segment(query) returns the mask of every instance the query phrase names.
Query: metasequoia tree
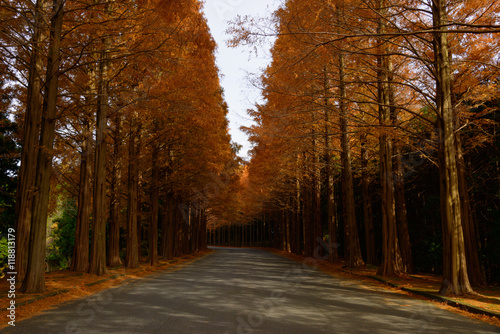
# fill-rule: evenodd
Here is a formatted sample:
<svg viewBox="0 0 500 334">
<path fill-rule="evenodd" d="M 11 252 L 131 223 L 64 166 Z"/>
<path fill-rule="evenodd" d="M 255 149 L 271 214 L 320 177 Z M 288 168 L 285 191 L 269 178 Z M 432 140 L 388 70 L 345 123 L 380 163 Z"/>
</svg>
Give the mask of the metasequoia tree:
<svg viewBox="0 0 500 334">
<path fill-rule="evenodd" d="M 45 282 L 44 277 L 45 267 L 46 223 L 48 215 L 48 205 L 52 170 L 53 148 L 57 115 L 58 81 L 60 73 L 59 66 L 61 61 L 60 56 L 60 51 L 64 11 L 64 0 L 58 0 L 53 2 L 50 18 L 50 43 L 49 43 L 43 107 L 39 141 L 39 148 L 37 153 L 36 174 L 34 185 L 35 193 L 32 206 L 29 249 L 26 275 L 20 290 L 29 293 L 39 293 L 45 291 Z"/>
<path fill-rule="evenodd" d="M 152 165 L 151 180 L 151 222 L 149 238 L 149 260 L 151 265 L 156 265 L 158 261 L 158 229 L 159 207 L 159 200 L 160 202 L 159 193 L 160 172 L 159 159 L 159 144 L 157 140 L 152 143 L 152 154 L 151 161 Z M 154 122 L 154 126 L 153 133 L 159 133 L 159 127 L 158 122 Z"/>
<path fill-rule="evenodd" d="M 114 267 L 120 265 L 122 262 L 120 258 L 120 233 L 122 200 L 122 184 L 123 152 L 122 142 L 123 140 L 123 127 L 124 125 L 123 116 L 118 112 L 114 118 L 113 141 L 113 162 L 112 171 L 110 207 L 109 232 L 109 236 L 107 254 L 107 266 Z"/>
<path fill-rule="evenodd" d="M 380 138 L 380 180 L 382 187 L 382 227 L 383 245 L 382 260 L 378 272 L 381 275 L 398 275 L 404 272 L 397 232 L 394 178 L 392 163 L 393 149 L 393 140 L 388 129 L 391 123 L 390 119 L 391 115 L 391 97 L 393 89 L 392 84 L 389 79 L 392 65 L 392 61 L 389 55 L 389 50 L 387 45 L 382 39 L 378 45 L 377 68 L 377 82 L 378 96 L 377 101 L 379 105 L 379 121 L 382 131 Z M 377 33 L 383 35 L 387 33 L 387 28 L 384 20 L 387 14 L 385 8 L 387 5 L 385 1 L 378 1 L 378 10 L 380 14 L 378 21 Z"/>
<path fill-rule="evenodd" d="M 92 145 L 90 121 L 86 114 L 82 120 L 83 136 L 81 147 L 80 177 L 79 181 L 78 204 L 78 210 L 75 231 L 75 242 L 72 261 L 72 270 L 81 272 L 85 272 L 88 270 L 89 258 L 89 230 L 91 207 L 91 183 L 91 153 L 91 149 Z"/>
<path fill-rule="evenodd" d="M 466 34 L 483 34 L 490 33 L 495 27 L 491 23 L 490 15 L 498 11 L 498 4 L 490 4 L 482 1 L 470 2 L 470 6 L 463 6 L 447 1 L 433 1 L 420 6 L 412 2 L 408 8 L 413 10 L 405 17 L 411 25 L 401 24 L 393 19 L 390 24 L 398 30 L 402 28 L 411 31 L 420 38 L 408 38 L 402 43 L 404 55 L 415 59 L 426 67 L 429 74 L 429 83 L 434 82 L 434 94 L 430 96 L 415 86 L 411 87 L 434 102 L 431 108 L 435 110 L 438 147 L 438 158 L 440 171 L 441 199 L 441 218 L 443 226 L 443 285 L 440 290 L 443 294 L 449 293 L 460 294 L 472 291 L 469 281 L 465 248 L 464 233 L 470 233 L 469 229 L 464 230 L 462 222 L 469 219 L 462 217 L 464 212 L 461 207 L 467 197 L 464 190 L 460 191 L 459 162 L 460 143 L 457 139 L 457 104 L 453 100 L 453 56 L 450 52 L 450 36 Z M 431 33 L 421 33 L 422 29 L 428 29 Z M 427 18 L 421 20 L 424 12 Z M 476 265 L 475 272 L 479 269 Z"/>
<path fill-rule="evenodd" d="M 436 110 L 438 117 L 440 177 L 441 181 L 441 214 L 443 226 L 443 237 L 444 241 L 443 250 L 444 257 L 443 266 L 443 284 L 439 291 L 443 294 L 450 292 L 457 294 L 472 292 L 468 277 L 462 223 L 462 217 L 457 164 L 457 146 L 455 132 L 455 116 L 453 111 L 451 82 L 452 78 L 447 29 L 447 2 L 443 0 L 438 0 L 431 3 L 434 33 L 433 34 L 434 58 L 436 89 Z"/>
<path fill-rule="evenodd" d="M 18 187 L 16 194 L 16 230 L 17 234 L 16 253 L 18 278 L 21 282 L 25 276 L 28 261 L 29 241 L 32 213 L 34 190 L 35 173 L 38 147 L 43 100 L 41 94 L 43 83 L 42 79 L 44 66 L 42 55 L 44 48 L 43 44 L 48 30 L 45 24 L 45 8 L 48 1 L 38 0 L 32 9 L 33 13 L 32 34 L 29 46 L 29 59 L 27 96 L 26 107 L 22 129 L 23 136 L 22 140 L 23 144 L 22 148 Z"/>
<path fill-rule="evenodd" d="M 328 67 L 325 65 L 324 76 L 324 116 L 325 128 L 324 132 L 325 148 L 325 171 L 326 187 L 327 191 L 326 195 L 327 205 L 327 211 L 326 215 L 327 219 L 328 234 L 329 262 L 335 262 L 338 260 L 337 239 L 337 232 L 335 208 L 334 187 L 333 149 L 331 131 L 331 120 L 333 117 L 333 112 L 330 99 L 330 93 L 331 85 L 328 72 Z"/>
<path fill-rule="evenodd" d="M 130 118 L 129 144 L 128 179 L 128 188 L 127 192 L 128 196 L 127 203 L 127 251 L 125 261 L 125 266 L 129 268 L 137 268 L 139 264 L 139 254 L 137 250 L 139 241 L 137 232 L 138 218 L 138 212 L 137 214 L 139 203 L 138 199 L 139 183 L 139 163 L 138 159 L 139 141 L 139 135 L 140 127 L 137 113 L 135 111 Z"/>
<path fill-rule="evenodd" d="M 10 76 L 20 82 L 26 77 L 27 92 L 19 94 L 24 138 L 18 209 L 17 233 L 22 247 L 19 273 L 25 277 L 21 290 L 28 292 L 44 291 L 45 234 L 50 201 L 56 203 L 56 197 L 74 197 L 78 205 L 71 269 L 101 275 L 107 274 L 106 262 L 113 267 L 120 264 L 121 213 L 126 211 L 129 218 L 128 235 L 132 237 L 126 248 L 126 266 L 137 267 L 141 252 L 147 249 L 151 265 L 157 262 L 159 240 L 167 258 L 203 250 L 206 246 L 206 228 L 210 206 L 220 203 L 222 194 L 227 197 L 228 182 L 218 181 L 236 158 L 228 135 L 227 110 L 219 81 L 214 55 L 215 43 L 210 35 L 198 1 L 174 2 L 152 1 L 130 7 L 128 2 L 55 2 L 38 1 L 32 9 L 32 36 L 17 39 L 2 32 L 1 39 L 10 42 L 9 47 L 2 47 L 2 54 L 11 52 L 10 61 L 22 64 Z M 141 235 L 133 225 L 138 219 L 138 208 L 141 213 Z M 123 195 L 129 197 L 129 205 L 124 207 Z M 122 156 L 124 151 L 130 151 L 128 162 Z M 56 190 L 51 192 L 50 183 L 57 184 Z M 158 225 L 160 216 L 167 224 Z M 112 143 L 112 156 L 107 152 Z M 215 181 L 216 191 L 210 190 Z M 9 10 L 15 13 L 15 5 Z M 158 237 L 160 227 L 162 238 Z"/>
<path fill-rule="evenodd" d="M 364 264 L 361 254 L 355 211 L 354 196 L 353 176 L 351 165 L 351 151 L 350 144 L 349 123 L 347 105 L 346 76 L 345 71 L 346 67 L 345 62 L 345 55 L 344 51 L 341 47 L 338 51 L 338 61 L 339 109 L 341 140 L 341 144 L 342 176 L 344 221 L 345 230 L 344 232 L 347 245 L 346 252 L 349 266 L 352 267 L 360 266 Z M 339 6 L 337 10 L 339 18 L 344 13 L 343 7 Z"/>
<path fill-rule="evenodd" d="M 108 32 L 101 38 L 102 44 L 102 48 L 99 52 L 99 59 L 97 73 L 97 95 L 95 119 L 95 144 L 94 167 L 93 190 L 92 231 L 89 264 L 89 273 L 99 275 L 107 274 L 106 261 L 106 221 L 107 217 L 106 202 L 106 182 L 107 138 L 107 120 L 109 107 L 108 96 L 109 74 L 109 56 L 111 45 L 111 37 Z M 105 2 L 103 14 L 106 17 L 110 16 L 109 9 L 110 4 Z"/>
<path fill-rule="evenodd" d="M 278 149 L 282 158 L 288 155 L 285 161 L 289 161 L 284 167 L 287 174 L 282 176 L 292 180 L 283 183 L 294 200 L 290 203 L 298 203 L 291 217 L 302 217 L 302 224 L 297 225 L 292 218 L 292 241 L 303 234 L 302 240 L 306 254 L 320 256 L 324 247 L 330 257 L 335 257 L 336 226 L 333 193 L 333 136 L 337 136 L 341 148 L 343 208 L 344 212 L 345 254 L 351 266 L 357 266 L 363 263 L 359 242 L 355 214 L 351 159 L 347 89 L 346 88 L 345 55 L 342 49 L 329 47 L 320 49 L 310 48 L 312 37 L 302 33 L 312 31 L 310 35 L 314 35 L 314 31 L 323 28 L 324 22 L 338 20 L 340 13 L 334 8 L 318 18 L 316 11 L 321 11 L 321 6 L 298 1 L 287 3 L 286 10 L 278 11 L 276 16 L 281 34 L 273 47 L 273 62 L 269 68 L 269 78 L 263 78 L 264 90 L 267 101 L 267 107 L 258 109 L 264 120 L 269 118 L 269 123 L 262 123 L 262 127 L 269 133 L 264 147 L 262 140 L 257 141 L 261 149 L 268 149 L 278 144 L 276 137 L 284 137 L 289 141 Z M 329 206 L 327 231 L 329 232 L 330 245 L 325 247 L 320 242 L 323 237 L 324 229 L 321 222 L 320 193 L 321 185 L 318 181 L 322 166 L 319 159 L 320 155 L 325 157 L 327 164 L 326 171 L 329 182 L 326 186 Z M 285 245 L 287 245 L 290 226 L 286 213 L 283 224 Z M 297 156 L 301 166 L 306 168 L 298 178 L 293 171 L 297 166 Z M 308 132 L 312 145 L 307 145 L 304 136 Z M 293 142 L 291 149 L 284 152 L 283 146 Z M 325 139 L 320 142 L 317 138 L 318 134 Z M 311 181 L 300 181 L 301 177 Z M 333 119 L 336 113 L 339 120 Z M 288 204 L 285 211 L 291 209 Z M 297 40 L 301 48 L 297 47 Z M 274 142 L 270 146 L 267 142 Z"/>
<path fill-rule="evenodd" d="M 439 164 L 440 172 L 444 278 L 441 292 L 459 294 L 471 291 L 468 276 L 474 277 L 475 284 L 483 284 L 479 262 L 475 221 L 470 205 L 460 132 L 469 125 L 467 109 L 475 90 L 485 89 L 491 81 L 498 44 L 494 42 L 499 29 L 495 19 L 500 9 L 498 2 L 478 1 L 461 2 L 441 1 L 320 1 L 313 3 L 297 0 L 287 2 L 274 14 L 268 31 L 259 20 L 238 19 L 230 30 L 234 35 L 233 44 L 256 43 L 265 35 L 277 37 L 272 50 L 273 59 L 262 80 L 265 105 L 257 107 L 252 114 L 259 125 L 247 130 L 255 144 L 249 169 L 250 189 L 267 187 L 272 190 L 264 194 L 249 190 L 252 194 L 281 208 L 273 217 L 278 220 L 278 246 L 288 248 L 289 220 L 287 212 L 291 207 L 282 195 L 293 196 L 297 205 L 293 210 L 302 220 L 304 246 L 308 249 L 316 215 L 314 190 L 322 186 L 314 183 L 314 167 L 318 162 L 315 153 L 318 143 L 314 138 L 319 128 L 315 105 L 326 110 L 338 110 L 338 124 L 333 123 L 329 113 L 324 114 L 324 146 L 326 167 L 326 200 L 331 204 L 331 147 L 338 147 L 341 152 L 344 219 L 347 233 L 350 225 L 356 226 L 354 215 L 355 207 L 350 201 L 349 155 L 360 150 L 361 174 L 356 169 L 351 174 L 361 178 L 367 256 L 372 263 L 376 261 L 373 227 L 373 212 L 370 207 L 369 189 L 375 166 L 379 165 L 382 211 L 382 263 L 378 274 L 395 275 L 414 270 L 405 188 L 407 176 L 419 172 L 420 162 L 407 161 L 409 156 L 422 155 Z M 279 162 L 269 179 L 257 175 L 266 172 L 263 161 L 270 163 Z M 378 162 L 368 158 L 376 146 L 375 137 L 380 141 Z M 289 150 L 279 137 L 287 139 L 296 150 Z M 332 226 L 331 206 L 327 208 L 328 225 Z M 346 260 L 350 257 L 349 239 L 347 234 Z M 338 141 L 328 141 L 337 134 Z"/>
</svg>

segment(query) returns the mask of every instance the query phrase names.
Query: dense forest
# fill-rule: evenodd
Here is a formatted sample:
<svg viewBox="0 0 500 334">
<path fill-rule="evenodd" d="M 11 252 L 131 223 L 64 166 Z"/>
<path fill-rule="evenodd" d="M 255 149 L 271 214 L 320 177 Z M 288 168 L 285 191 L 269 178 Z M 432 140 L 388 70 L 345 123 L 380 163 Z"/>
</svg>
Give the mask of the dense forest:
<svg viewBox="0 0 500 334">
<path fill-rule="evenodd" d="M 216 244 L 266 245 L 305 255 L 346 261 L 346 266 L 377 265 L 379 276 L 404 275 L 420 271 L 444 275 L 441 293 L 459 294 L 473 291 L 473 287 L 497 282 L 500 275 L 500 171 L 499 110 L 500 106 L 499 25 L 500 1 L 392 1 L 388 0 L 318 1 L 289 0 L 269 19 L 240 17 L 232 23 L 233 45 L 261 43 L 264 39 L 275 35 L 276 41 L 271 51 L 272 61 L 259 80 L 265 101 L 250 111 L 257 125 L 245 129 L 254 145 L 244 176 L 245 191 L 241 195 L 251 219 L 247 227 L 214 226 L 211 241 Z"/>
<path fill-rule="evenodd" d="M 1 120 L 1 231 L 5 241 L 9 227 L 15 229 L 17 281 L 22 283 L 21 292 L 40 292 L 45 289 L 44 274 L 46 267 L 69 267 L 73 270 L 101 275 L 107 273 L 107 266 L 137 267 L 141 260 L 155 264 L 159 256 L 167 259 L 206 248 L 207 208 L 225 194 L 222 185 L 215 191 L 205 191 L 205 186 L 215 183 L 216 176 L 223 174 L 230 179 L 238 169 L 236 145 L 231 143 L 226 116 L 227 110 L 219 80 L 214 53 L 216 47 L 198 1 L 89 1 L 40 0 L 33 1 L 4 1 L 1 6 L 0 55 L 2 107 Z"/>
<path fill-rule="evenodd" d="M 106 275 L 108 267 L 136 268 L 141 261 L 154 265 L 160 258 L 168 259 L 206 249 L 207 244 L 270 247 L 356 267 L 374 264 L 381 276 L 407 275 L 418 271 L 443 275 L 442 294 L 472 293 L 474 287 L 500 283 L 500 142 L 499 138 L 500 80 L 500 1 L 394 0 L 286 0 L 271 18 L 238 17 L 229 28 L 231 46 L 261 44 L 266 38 L 275 38 L 271 62 L 259 79 L 264 101 L 248 111 L 256 125 L 244 128 L 253 145 L 248 162 L 238 157 L 239 145 L 231 142 L 226 116 L 228 110 L 215 61 L 216 46 L 203 15 L 201 1 L 46 0 L 28 1 L 5 0 L 0 4 L 0 202 L 2 270 L 6 269 L 7 236 L 15 231 L 15 267 L 21 292 L 34 293 L 45 291 L 44 272 L 58 267 L 98 275 Z"/>
</svg>

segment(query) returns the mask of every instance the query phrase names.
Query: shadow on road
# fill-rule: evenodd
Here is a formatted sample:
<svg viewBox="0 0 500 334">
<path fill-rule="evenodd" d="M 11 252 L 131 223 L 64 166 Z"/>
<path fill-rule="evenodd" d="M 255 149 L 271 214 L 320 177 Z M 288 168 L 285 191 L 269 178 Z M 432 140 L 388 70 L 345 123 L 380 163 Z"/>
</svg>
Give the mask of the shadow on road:
<svg viewBox="0 0 500 334">
<path fill-rule="evenodd" d="M 145 279 L 102 292 L 85 299 L 64 304 L 39 316 L 20 322 L 14 327 L 5 329 L 2 333 L 232 333 L 402 333 L 498 333 L 499 329 L 438 308 L 431 304 L 384 290 L 368 290 L 361 284 L 329 276 L 313 269 L 262 250 L 250 249 L 214 248 L 216 252 L 175 272 L 160 273 Z"/>
</svg>

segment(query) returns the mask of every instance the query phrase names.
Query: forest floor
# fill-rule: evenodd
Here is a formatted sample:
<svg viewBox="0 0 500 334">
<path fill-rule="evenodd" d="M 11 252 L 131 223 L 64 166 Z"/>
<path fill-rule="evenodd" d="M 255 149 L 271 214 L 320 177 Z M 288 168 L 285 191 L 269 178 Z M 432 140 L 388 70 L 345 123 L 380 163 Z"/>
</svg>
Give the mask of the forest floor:
<svg viewBox="0 0 500 334">
<path fill-rule="evenodd" d="M 108 275 L 99 276 L 83 273 L 79 273 L 68 270 L 55 271 L 47 273 L 45 277 L 46 283 L 46 292 L 38 294 L 26 294 L 18 293 L 21 284 L 16 284 L 15 303 L 15 318 L 16 322 L 27 318 L 65 302 L 85 297 L 102 290 L 114 287 L 120 284 L 143 278 L 156 272 L 168 270 L 177 270 L 213 252 L 212 250 L 208 250 L 199 253 L 176 258 L 170 261 L 160 259 L 156 267 L 142 262 L 138 268 L 132 269 L 128 269 L 121 267 L 109 269 Z M 0 282 L 0 329 L 6 326 L 10 320 L 7 316 L 9 314 L 7 308 L 13 299 L 9 298 L 9 284 L 4 276 Z"/>
<path fill-rule="evenodd" d="M 438 292 L 443 279 L 442 276 L 427 274 L 417 274 L 400 277 L 384 277 L 376 276 L 377 268 L 374 266 L 366 266 L 359 268 L 347 268 L 344 262 L 332 263 L 274 249 L 267 249 L 274 253 L 307 265 L 315 267 L 325 273 L 335 276 L 339 276 L 347 278 L 361 280 L 369 284 L 383 286 L 388 289 L 394 290 L 398 290 L 403 293 L 422 299 L 430 300 L 440 305 L 440 307 L 465 315 L 472 318 L 481 320 L 500 327 L 500 287 L 475 288 L 475 293 L 462 296 L 443 296 Z"/>
</svg>

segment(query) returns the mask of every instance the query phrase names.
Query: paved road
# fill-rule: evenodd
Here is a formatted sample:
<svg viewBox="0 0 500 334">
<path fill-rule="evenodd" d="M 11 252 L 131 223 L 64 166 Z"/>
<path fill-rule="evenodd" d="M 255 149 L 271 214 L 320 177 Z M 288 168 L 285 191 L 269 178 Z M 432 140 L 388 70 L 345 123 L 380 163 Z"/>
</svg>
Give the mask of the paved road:
<svg viewBox="0 0 500 334">
<path fill-rule="evenodd" d="M 302 334 L 309 333 L 500 333 L 500 328 L 487 325 L 438 308 L 431 304 L 379 289 L 331 277 L 308 267 L 261 250 L 223 248 L 210 255 L 187 266 L 178 271 L 164 273 L 103 292 L 90 298 L 64 304 L 39 316 L 19 322 L 2 333 L 175 333 L 243 333 L 247 334 L 268 333 Z"/>
</svg>

